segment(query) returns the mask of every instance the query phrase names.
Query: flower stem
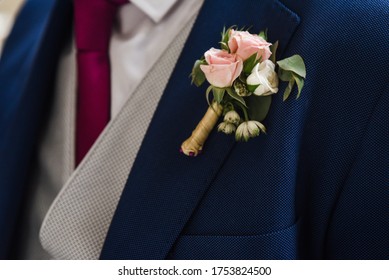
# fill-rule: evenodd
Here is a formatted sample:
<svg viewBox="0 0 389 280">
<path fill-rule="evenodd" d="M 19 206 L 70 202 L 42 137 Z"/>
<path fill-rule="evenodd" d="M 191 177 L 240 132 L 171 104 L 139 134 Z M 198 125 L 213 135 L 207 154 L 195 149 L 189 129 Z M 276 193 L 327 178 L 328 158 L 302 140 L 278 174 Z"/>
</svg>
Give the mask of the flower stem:
<svg viewBox="0 0 389 280">
<path fill-rule="evenodd" d="M 192 134 L 187 140 L 182 143 L 181 148 L 182 153 L 188 156 L 197 156 L 202 150 L 204 144 L 208 137 L 210 133 L 213 129 L 222 113 L 224 107 L 216 102 L 213 102 L 211 106 L 208 109 L 206 113 L 195 129 Z"/>
<path fill-rule="evenodd" d="M 242 109 L 244 113 L 245 119 L 246 122 L 250 120 L 249 119 L 248 114 L 246 109 L 242 106 Z"/>
<path fill-rule="evenodd" d="M 247 110 L 242 104 L 238 103 L 237 103 L 242 110 L 244 114 L 245 120 L 246 122 L 250 120 L 249 119 Z"/>
</svg>

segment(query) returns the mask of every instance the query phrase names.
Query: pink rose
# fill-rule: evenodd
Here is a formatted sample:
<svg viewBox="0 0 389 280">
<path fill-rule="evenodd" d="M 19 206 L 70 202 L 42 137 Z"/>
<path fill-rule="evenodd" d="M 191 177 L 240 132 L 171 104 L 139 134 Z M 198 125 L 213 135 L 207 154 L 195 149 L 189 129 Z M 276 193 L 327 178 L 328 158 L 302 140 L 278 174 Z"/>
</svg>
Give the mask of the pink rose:
<svg viewBox="0 0 389 280">
<path fill-rule="evenodd" d="M 261 37 L 257 35 L 251 34 L 246 31 L 236 31 L 232 29 L 230 34 L 230 38 L 228 42 L 228 45 L 232 53 L 236 53 L 241 59 L 245 60 L 255 53 L 257 53 L 257 59 L 262 56 L 262 61 L 268 60 L 272 53 L 271 53 L 270 49 L 271 43 L 269 43 Z"/>
<path fill-rule="evenodd" d="M 208 82 L 212 85 L 219 88 L 230 87 L 233 83 L 235 79 L 239 76 L 242 71 L 243 67 L 243 62 L 238 58 L 236 54 L 231 54 L 224 50 L 214 49 L 216 48 L 212 48 L 204 54 L 206 61 L 209 65 L 200 65 L 201 69 L 204 73 Z"/>
</svg>

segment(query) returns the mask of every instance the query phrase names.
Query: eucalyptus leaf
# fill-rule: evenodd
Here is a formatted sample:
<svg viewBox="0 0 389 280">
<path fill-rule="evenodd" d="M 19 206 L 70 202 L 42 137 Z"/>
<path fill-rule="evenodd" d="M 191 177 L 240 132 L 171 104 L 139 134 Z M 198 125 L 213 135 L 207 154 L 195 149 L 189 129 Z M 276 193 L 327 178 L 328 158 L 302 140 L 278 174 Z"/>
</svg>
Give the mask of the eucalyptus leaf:
<svg viewBox="0 0 389 280">
<path fill-rule="evenodd" d="M 212 87 L 213 95 L 214 95 L 214 99 L 219 105 L 222 101 L 226 90 L 225 88 L 222 88 Z"/>
<path fill-rule="evenodd" d="M 252 70 L 258 62 L 259 60 L 256 59 L 257 53 L 255 53 L 249 57 L 245 62 L 244 60 L 243 72 L 247 75 L 249 75 L 252 71 Z"/>
<path fill-rule="evenodd" d="M 232 88 L 226 88 L 226 90 L 229 96 L 237 101 L 243 105 L 247 107 L 246 103 L 243 97 L 239 96 Z"/>
<path fill-rule="evenodd" d="M 272 55 L 271 54 L 270 59 L 275 65 L 276 61 L 276 53 L 278 48 L 279 42 L 280 41 L 276 41 L 273 45 L 270 46 L 270 51 L 271 49 Z"/>
<path fill-rule="evenodd" d="M 207 65 L 206 61 L 202 60 L 196 60 L 196 61 L 193 67 L 191 75 L 192 81 L 192 83 L 196 85 L 198 87 L 202 85 L 205 82 L 206 78 L 204 72 L 201 70 L 200 65 Z"/>
<path fill-rule="evenodd" d="M 283 101 L 285 101 L 289 96 L 292 90 L 295 83 L 295 80 L 293 79 L 289 81 L 288 85 L 285 90 L 284 92 Z"/>
<path fill-rule="evenodd" d="M 292 56 L 284 59 L 277 62 L 277 63 L 281 69 L 285 70 L 290 71 L 298 75 L 303 78 L 307 77 L 306 76 L 306 68 L 303 60 L 301 56 L 299 55 L 294 55 Z"/>
<path fill-rule="evenodd" d="M 264 120 L 266 117 L 269 111 L 271 103 L 272 97 L 273 96 L 260 96 L 252 95 L 246 99 L 248 107 L 248 113 L 251 120 L 255 120 L 260 122 Z"/>
<path fill-rule="evenodd" d="M 293 74 L 292 74 L 296 82 L 298 89 L 298 93 L 296 98 L 297 100 L 300 96 L 302 89 L 304 85 L 304 79 L 301 77 L 297 75 Z"/>
<path fill-rule="evenodd" d="M 291 71 L 284 70 L 280 68 L 279 68 L 278 72 L 278 76 L 280 79 L 281 80 L 285 82 L 288 82 L 293 79 L 293 76 Z"/>
</svg>

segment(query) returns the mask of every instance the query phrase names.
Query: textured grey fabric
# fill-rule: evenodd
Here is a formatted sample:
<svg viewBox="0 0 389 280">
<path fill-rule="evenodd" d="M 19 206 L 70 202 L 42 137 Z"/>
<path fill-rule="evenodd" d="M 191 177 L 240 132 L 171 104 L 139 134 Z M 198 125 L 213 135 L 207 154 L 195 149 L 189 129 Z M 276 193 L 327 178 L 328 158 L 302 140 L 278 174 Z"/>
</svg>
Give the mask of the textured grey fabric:
<svg viewBox="0 0 389 280">
<path fill-rule="evenodd" d="M 41 229 L 40 236 L 43 246 L 55 259 L 98 259 L 112 218 L 125 183 L 154 112 L 196 17 L 195 15 L 182 30 L 170 46 L 126 103 L 115 119 L 111 121 L 83 161 L 62 190 L 51 207 L 45 219 Z"/>
<path fill-rule="evenodd" d="M 56 86 L 53 103 L 50 114 L 48 118 L 49 120 L 39 148 L 38 162 L 36 164 L 35 169 L 30 188 L 32 197 L 29 203 L 24 219 L 24 223 L 21 241 L 21 249 L 19 257 L 23 259 L 48 259 L 50 257 L 42 247 L 39 241 L 39 230 L 43 220 L 50 206 L 58 193 L 69 178 L 74 170 L 74 159 L 75 149 L 74 145 L 75 129 L 75 106 L 76 102 L 75 77 L 74 45 L 70 44 L 64 51 L 60 60 Z"/>
</svg>

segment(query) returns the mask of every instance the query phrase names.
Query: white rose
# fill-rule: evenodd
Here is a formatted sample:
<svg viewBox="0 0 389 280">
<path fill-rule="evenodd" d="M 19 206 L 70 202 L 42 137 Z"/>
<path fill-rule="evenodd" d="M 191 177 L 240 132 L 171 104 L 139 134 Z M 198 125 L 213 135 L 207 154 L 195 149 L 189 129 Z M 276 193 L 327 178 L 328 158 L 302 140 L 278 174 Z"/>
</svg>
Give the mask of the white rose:
<svg viewBox="0 0 389 280">
<path fill-rule="evenodd" d="M 278 77 L 275 71 L 275 64 L 270 60 L 266 60 L 260 63 L 255 66 L 250 74 L 247 79 L 247 84 L 250 85 L 258 85 L 258 86 L 253 93 L 258 96 L 264 96 L 273 94 L 278 92 L 278 84 L 279 82 Z"/>
</svg>

